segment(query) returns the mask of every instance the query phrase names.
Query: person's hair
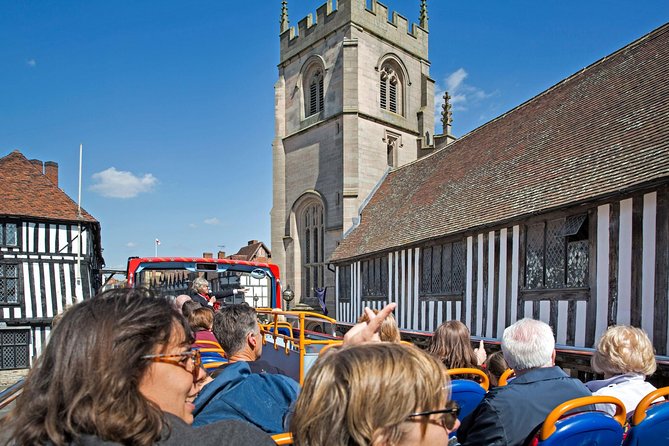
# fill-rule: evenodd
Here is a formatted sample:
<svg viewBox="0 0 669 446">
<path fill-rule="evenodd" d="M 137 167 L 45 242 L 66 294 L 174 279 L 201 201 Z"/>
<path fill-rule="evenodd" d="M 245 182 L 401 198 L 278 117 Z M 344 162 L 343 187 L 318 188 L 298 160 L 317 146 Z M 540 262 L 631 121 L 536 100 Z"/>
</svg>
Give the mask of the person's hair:
<svg viewBox="0 0 669 446">
<path fill-rule="evenodd" d="M 11 445 L 51 444 L 58 446 L 76 442 L 80 435 L 93 435 L 103 440 L 125 444 L 151 445 L 160 439 L 164 426 L 163 411 L 140 393 L 139 384 L 152 363 L 141 356 L 155 353 L 167 347 L 176 326 L 184 330 L 187 343 L 193 341 L 185 320 L 164 298 L 156 298 L 148 289 L 111 289 L 68 309 L 51 333 L 49 341 L 26 379 L 22 394 L 8 420 Z"/>
<path fill-rule="evenodd" d="M 243 349 L 246 344 L 247 335 L 258 330 L 257 315 L 256 310 L 245 303 L 224 306 L 215 314 L 214 318 L 213 333 L 228 356 L 234 355 Z"/>
<path fill-rule="evenodd" d="M 184 317 L 188 318 L 195 309 L 202 308 L 202 305 L 198 302 L 191 300 L 184 302 L 181 309 L 181 313 L 182 313 Z"/>
<path fill-rule="evenodd" d="M 594 354 L 591 359 L 592 367 L 596 372 L 611 376 L 628 373 L 635 373 L 648 376 L 653 374 L 657 367 L 653 346 L 645 331 L 639 328 L 625 325 L 611 326 L 603 333 L 599 340 Z"/>
<path fill-rule="evenodd" d="M 502 338 L 502 350 L 509 367 L 517 371 L 515 372 L 534 368 L 550 366 L 553 364 L 553 353 L 555 346 L 555 339 L 551 327 L 547 324 L 541 321 L 528 318 L 524 318 L 516 322 L 504 330 Z"/>
<path fill-rule="evenodd" d="M 473 348 L 472 348 L 469 329 L 461 322 L 457 320 L 451 320 L 442 323 L 435 331 L 430 341 L 427 352 L 442 361 L 447 368 L 478 368 L 478 362 Z"/>
<path fill-rule="evenodd" d="M 191 288 L 194 292 L 199 293 L 199 289 L 204 286 L 209 286 L 209 282 L 203 277 L 198 277 L 194 279 L 192 283 Z"/>
<path fill-rule="evenodd" d="M 185 294 L 180 294 L 182 295 L 176 296 L 174 304 L 176 309 L 182 314 L 183 308 L 184 303 L 192 300 L 190 296 Z"/>
<path fill-rule="evenodd" d="M 210 330 L 212 327 L 214 319 L 214 311 L 207 307 L 201 307 L 195 309 L 189 314 L 188 319 L 189 324 L 191 329 L 194 331 Z"/>
<path fill-rule="evenodd" d="M 488 356 L 484 364 L 485 365 L 484 370 L 488 376 L 490 381 L 491 386 L 497 386 L 500 378 L 503 373 L 509 368 L 502 351 L 498 351 Z"/>
<path fill-rule="evenodd" d="M 384 320 L 381 325 L 379 332 L 379 337 L 382 342 L 394 342 L 398 343 L 401 341 L 401 337 L 397 322 L 391 312 Z M 357 323 L 365 322 L 369 322 L 369 318 L 365 312 L 358 318 Z M 376 309 L 372 311 L 376 314 L 380 311 Z"/>
<path fill-rule="evenodd" d="M 296 403 L 290 426 L 296 446 L 326 445 L 333 446 L 368 445 L 375 444 L 400 445 L 407 430 L 407 417 L 414 412 L 441 409 L 448 399 L 447 377 L 443 365 L 435 358 L 431 357 L 415 347 L 396 343 L 368 343 L 338 349 L 319 359 L 308 373 L 301 392 Z M 425 433 L 427 418 L 425 418 L 422 433 Z"/>
</svg>

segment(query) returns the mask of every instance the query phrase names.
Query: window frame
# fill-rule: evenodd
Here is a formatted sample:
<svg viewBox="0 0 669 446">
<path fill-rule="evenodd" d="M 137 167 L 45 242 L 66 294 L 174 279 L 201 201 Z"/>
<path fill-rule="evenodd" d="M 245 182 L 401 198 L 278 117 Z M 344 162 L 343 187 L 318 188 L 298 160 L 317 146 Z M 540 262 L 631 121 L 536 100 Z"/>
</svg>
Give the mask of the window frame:
<svg viewBox="0 0 669 446">
<path fill-rule="evenodd" d="M 5 307 L 11 307 L 20 306 L 22 303 L 22 295 L 21 284 L 22 286 L 20 262 L 2 260 L 0 263 L 0 306 Z M 6 279 L 15 279 L 15 289 L 16 301 L 11 302 L 7 300 L 7 296 L 5 295 L 6 289 Z M 5 268 L 10 265 L 15 267 L 16 275 L 9 277 L 5 275 Z"/>
<path fill-rule="evenodd" d="M 525 222 L 522 235 L 523 250 L 521 284 L 520 290 L 524 295 L 540 297 L 544 295 L 551 295 L 557 292 L 566 293 L 576 298 L 587 298 L 590 290 L 592 251 L 595 243 L 590 232 L 591 212 L 582 212 L 557 215 L 553 214 Z M 529 284 L 531 267 L 527 263 L 531 260 L 529 256 L 533 253 L 531 240 L 533 227 L 541 226 L 541 248 L 539 258 L 535 261 L 541 263 L 541 274 L 540 281 Z M 570 244 L 574 247 L 578 243 L 582 244 L 586 245 L 580 249 L 581 261 L 576 260 L 583 272 L 577 283 L 569 284 L 570 268 Z M 556 265 L 550 265 L 547 259 L 549 247 L 563 250 L 560 254 L 561 265 L 557 266 L 562 271 L 556 269 Z M 570 220 L 582 219 L 577 229 L 568 229 Z M 559 246 L 556 242 L 551 243 L 550 237 L 563 239 Z M 561 230 L 549 229 L 557 223 L 561 222 Z M 560 283 L 555 282 L 556 271 L 560 274 Z M 574 256 L 578 257 L 579 252 L 575 252 Z"/>
<path fill-rule="evenodd" d="M 377 256 L 371 258 L 365 259 L 360 262 L 361 272 L 361 300 L 366 301 L 384 301 L 388 299 L 389 274 L 388 271 L 388 256 Z"/>
<path fill-rule="evenodd" d="M 315 288 L 321 288 L 325 287 L 325 253 L 324 245 L 325 239 L 325 208 L 322 202 L 318 201 L 310 201 L 304 205 L 299 215 L 300 222 L 299 233 L 301 252 L 301 269 L 302 299 L 306 298 L 315 297 Z M 312 288 L 314 291 L 312 296 L 311 292 Z"/>
<path fill-rule="evenodd" d="M 433 244 L 422 247 L 420 251 L 419 268 L 419 300 L 424 301 L 442 301 L 463 300 L 466 288 L 467 249 L 466 239 L 462 238 Z M 441 285 L 437 293 L 433 288 L 435 281 L 434 273 L 435 269 L 434 253 L 437 246 L 439 249 L 439 263 L 440 275 L 439 282 Z M 430 285 L 429 290 L 425 288 L 426 282 L 426 254 L 430 252 L 430 275 L 429 279 Z M 450 255 L 449 256 L 450 264 L 446 270 L 443 265 L 445 247 L 449 248 Z M 456 272 L 453 267 L 458 260 L 460 266 L 459 273 L 459 277 L 456 277 Z M 444 276 L 447 275 L 451 287 L 444 287 Z M 457 248 L 458 252 L 457 259 L 454 252 Z"/>
<path fill-rule="evenodd" d="M 303 81 L 303 99 L 304 105 L 303 110 L 305 119 L 318 115 L 324 111 L 324 86 L 325 70 L 321 63 L 314 62 L 306 69 Z"/>
<path fill-rule="evenodd" d="M 339 266 L 338 281 L 338 297 L 340 302 L 351 302 L 352 298 L 352 292 L 353 290 L 351 284 L 352 264 L 348 264 Z"/>
<path fill-rule="evenodd" d="M 20 222 L 12 221 L 0 221 L 0 247 L 5 248 L 19 248 L 21 245 L 21 226 Z M 15 227 L 15 244 L 6 244 L 7 234 L 7 228 L 8 224 Z"/>
<path fill-rule="evenodd" d="M 383 62 L 379 70 L 379 88 L 378 92 L 379 104 L 379 108 L 386 111 L 403 117 L 405 113 L 405 88 L 406 82 L 401 67 L 394 59 L 390 59 Z"/>
</svg>

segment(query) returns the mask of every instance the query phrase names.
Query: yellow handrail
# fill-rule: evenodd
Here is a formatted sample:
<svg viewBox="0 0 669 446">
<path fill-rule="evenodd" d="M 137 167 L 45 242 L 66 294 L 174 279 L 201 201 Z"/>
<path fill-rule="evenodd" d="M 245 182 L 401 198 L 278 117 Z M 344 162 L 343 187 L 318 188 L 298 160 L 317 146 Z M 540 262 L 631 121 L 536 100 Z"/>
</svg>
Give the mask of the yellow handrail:
<svg viewBox="0 0 669 446">
<path fill-rule="evenodd" d="M 626 415 L 624 404 L 617 398 L 609 396 L 590 396 L 573 399 L 565 402 L 559 405 L 549 413 L 544 422 L 541 429 L 540 436 L 541 441 L 545 440 L 549 437 L 556 431 L 555 424 L 563 415 L 577 408 L 589 405 L 600 404 L 614 404 L 616 407 L 616 411 L 613 417 L 622 427 L 625 423 Z"/>
<path fill-rule="evenodd" d="M 264 325 L 274 328 L 273 332 L 269 331 L 264 332 L 273 336 L 275 350 L 279 350 L 275 340 L 278 338 L 284 339 L 286 354 L 289 354 L 289 348 L 288 341 L 298 344 L 299 354 L 299 381 L 302 385 L 304 381 L 304 358 L 306 350 L 306 346 L 326 344 L 332 341 L 327 340 L 309 340 L 305 338 L 306 319 L 315 319 L 329 324 L 336 325 L 336 320 L 321 314 L 313 312 L 291 311 L 286 311 L 278 309 L 264 308 L 256 308 L 257 313 L 267 315 L 273 318 L 273 321 Z M 299 327 L 299 339 L 278 333 L 279 322 L 278 315 L 290 316 L 297 318 Z"/>
<path fill-rule="evenodd" d="M 657 389 L 651 392 L 642 399 L 638 404 L 634 412 L 631 422 L 632 426 L 636 426 L 644 420 L 646 416 L 646 411 L 650 404 L 660 397 L 669 395 L 669 387 L 662 387 L 664 388 Z"/>
<path fill-rule="evenodd" d="M 293 443 L 293 438 L 292 433 L 288 432 L 284 433 L 283 433 L 272 435 L 272 439 L 274 440 L 277 445 L 292 445 Z"/>
<path fill-rule="evenodd" d="M 479 383 L 483 389 L 487 391 L 489 388 L 489 378 L 486 373 L 479 369 L 473 368 L 455 368 L 447 370 L 447 374 L 450 376 L 455 375 L 464 375 L 462 374 L 475 375 L 481 377 L 481 382 Z"/>
<path fill-rule="evenodd" d="M 515 372 L 514 370 L 509 368 L 504 371 L 500 377 L 498 381 L 498 386 L 506 386 L 508 383 L 509 378 L 515 376 Z"/>
</svg>

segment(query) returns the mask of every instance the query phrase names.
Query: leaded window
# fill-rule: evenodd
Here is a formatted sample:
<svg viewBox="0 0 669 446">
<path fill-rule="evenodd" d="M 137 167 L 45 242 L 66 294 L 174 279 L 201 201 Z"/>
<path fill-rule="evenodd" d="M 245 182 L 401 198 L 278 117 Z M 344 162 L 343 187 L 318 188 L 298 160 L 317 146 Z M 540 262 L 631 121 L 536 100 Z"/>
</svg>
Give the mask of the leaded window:
<svg viewBox="0 0 669 446">
<path fill-rule="evenodd" d="M 13 247 L 18 246 L 18 228 L 17 224 L 13 223 L 0 223 L 0 246 Z"/>
<path fill-rule="evenodd" d="M 315 288 L 324 288 L 324 274 L 325 270 L 324 253 L 324 213 L 323 206 L 319 203 L 312 203 L 305 208 L 302 214 L 302 233 L 301 231 L 303 275 L 302 279 L 303 285 L 303 297 L 315 296 Z"/>
<path fill-rule="evenodd" d="M 324 81 L 323 70 L 319 67 L 318 67 L 307 72 L 307 84 L 305 90 L 305 116 L 310 116 L 321 112 L 324 108 Z"/>
<path fill-rule="evenodd" d="M 19 269 L 17 264 L 5 263 L 0 263 L 0 304 L 14 304 L 18 303 L 18 289 L 19 279 L 18 275 Z"/>
<path fill-rule="evenodd" d="M 391 112 L 399 114 L 403 114 L 402 103 L 402 79 L 399 71 L 394 65 L 387 63 L 380 69 L 380 107 Z"/>
<path fill-rule="evenodd" d="M 464 291 L 466 260 L 466 254 L 464 241 L 460 241 L 438 245 L 429 246 L 421 249 L 421 273 L 420 294 L 430 296 L 462 295 Z"/>
<path fill-rule="evenodd" d="M 383 299 L 387 297 L 388 293 L 388 260 L 386 256 L 363 261 L 361 263 L 361 273 L 362 299 Z"/>
<path fill-rule="evenodd" d="M 345 265 L 339 267 L 338 281 L 338 285 L 339 301 L 350 301 L 352 296 L 351 295 L 351 265 Z"/>
<path fill-rule="evenodd" d="M 589 246 L 588 219 L 586 213 L 570 217 L 538 222 L 527 226 L 526 239 L 525 288 L 532 289 L 584 288 L 588 286 L 589 262 Z"/>
</svg>

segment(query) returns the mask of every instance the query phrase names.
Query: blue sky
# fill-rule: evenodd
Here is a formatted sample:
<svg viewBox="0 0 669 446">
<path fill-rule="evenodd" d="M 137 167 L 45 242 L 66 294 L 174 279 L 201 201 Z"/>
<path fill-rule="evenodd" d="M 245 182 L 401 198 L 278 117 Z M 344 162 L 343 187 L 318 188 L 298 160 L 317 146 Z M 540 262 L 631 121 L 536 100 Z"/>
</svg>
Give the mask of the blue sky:
<svg viewBox="0 0 669 446">
<path fill-rule="evenodd" d="M 59 162 L 61 188 L 76 200 L 79 144 L 84 143 L 83 192 L 82 206 L 101 222 L 104 254 L 108 267 L 123 267 L 129 255 L 154 255 L 154 238 L 160 238 L 159 255 L 199 255 L 204 251 L 233 253 L 253 238 L 270 243 L 271 175 L 271 145 L 274 131 L 273 85 L 277 77 L 279 0 L 232 1 L 120 0 L 0 0 L 0 157 L 18 148 L 28 157 Z M 460 136 L 521 103 L 586 66 L 669 21 L 669 3 L 665 0 L 620 1 L 616 0 L 468 1 L 430 0 L 429 11 L 431 74 L 440 92 L 448 88 L 454 99 L 454 133 Z M 288 0 L 291 26 L 325 1 Z M 420 0 L 398 0 L 382 2 L 416 23 Z"/>
</svg>

